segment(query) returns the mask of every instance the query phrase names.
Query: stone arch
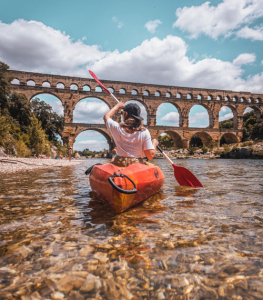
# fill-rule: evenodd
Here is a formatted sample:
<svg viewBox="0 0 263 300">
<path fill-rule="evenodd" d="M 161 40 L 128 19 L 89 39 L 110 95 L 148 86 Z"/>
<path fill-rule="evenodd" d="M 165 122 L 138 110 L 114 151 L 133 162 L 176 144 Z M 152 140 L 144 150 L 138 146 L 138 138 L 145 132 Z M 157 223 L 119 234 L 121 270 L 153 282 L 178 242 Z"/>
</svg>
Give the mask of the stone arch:
<svg viewBox="0 0 263 300">
<path fill-rule="evenodd" d="M 203 146 L 206 146 L 207 147 L 211 141 L 212 139 L 211 135 L 210 134 L 206 132 L 197 131 L 193 133 L 191 137 L 195 135 L 197 135 L 201 140 L 203 144 Z M 191 138 L 190 139 L 191 141 Z"/>
<path fill-rule="evenodd" d="M 79 90 L 79 88 L 77 84 L 76 83 L 72 83 L 70 86 L 70 90 Z"/>
<path fill-rule="evenodd" d="M 124 88 L 120 88 L 119 90 L 119 94 L 126 94 L 126 89 Z"/>
<path fill-rule="evenodd" d="M 102 135 L 103 135 L 107 142 L 109 146 L 109 150 L 110 152 L 115 148 L 115 144 L 113 139 L 112 139 L 110 135 L 107 131 L 106 129 L 94 128 L 89 128 L 77 127 L 77 129 L 74 136 L 69 143 L 69 145 L 73 147 L 74 142 L 75 144 L 76 139 L 80 133 L 87 131 L 94 131 L 98 132 Z"/>
<path fill-rule="evenodd" d="M 27 86 L 35 86 L 36 85 L 35 80 L 29 79 L 28 79 L 26 83 Z"/>
<path fill-rule="evenodd" d="M 197 100 L 202 100 L 203 96 L 202 98 L 202 94 L 199 93 L 197 96 Z"/>
<path fill-rule="evenodd" d="M 132 89 L 131 94 L 133 95 L 137 95 L 138 94 L 138 90 L 136 89 Z"/>
<path fill-rule="evenodd" d="M 161 96 L 161 92 L 158 90 L 156 90 L 155 95 L 156 97 L 160 97 Z"/>
<path fill-rule="evenodd" d="M 44 94 L 46 94 L 54 96 L 59 99 L 62 104 L 63 108 L 64 106 L 64 104 L 60 97 L 56 94 L 48 91 L 49 92 L 38 91 L 40 92 L 36 92 L 32 95 L 30 97 L 29 101 L 31 101 L 31 100 L 39 95 Z"/>
<path fill-rule="evenodd" d="M 43 93 L 38 93 L 38 94 L 33 96 L 30 98 L 30 102 L 36 97 L 40 99 L 40 101 L 44 101 L 47 104 L 51 106 L 53 111 L 55 112 L 60 116 L 64 116 L 65 114 L 65 109 L 63 103 L 59 97 L 55 94 L 46 92 L 41 92 Z M 59 104 L 55 103 L 59 101 Z"/>
<path fill-rule="evenodd" d="M 101 87 L 100 86 L 96 86 L 95 88 L 95 92 L 100 93 L 103 91 Z"/>
<path fill-rule="evenodd" d="M 45 87 L 50 88 L 51 86 L 50 82 L 46 80 L 47 81 L 42 82 L 42 87 Z"/>
<path fill-rule="evenodd" d="M 90 91 L 91 89 L 89 85 L 85 84 L 82 88 L 83 91 Z"/>
<path fill-rule="evenodd" d="M 218 112 L 218 120 L 219 118 L 219 114 L 220 112 L 223 107 L 227 107 L 230 108 L 231 112 L 232 110 L 233 116 L 233 129 L 237 129 L 238 127 L 238 114 L 236 108 L 234 106 L 227 104 L 223 104 L 220 108 L 220 110 Z"/>
<path fill-rule="evenodd" d="M 171 130 L 165 130 L 164 133 L 168 134 L 172 139 L 174 143 L 174 148 L 177 149 L 184 148 L 184 146 L 183 139 L 181 135 L 175 131 Z"/>
<path fill-rule="evenodd" d="M 78 100 L 75 104 L 74 109 L 77 104 L 78 103 L 83 100 L 85 99 L 92 98 L 100 100 L 104 102 L 108 107 L 110 109 L 112 108 L 109 102 L 102 97 L 100 96 L 95 95 L 97 96 L 93 97 L 95 96 L 84 96 Z"/>
<path fill-rule="evenodd" d="M 223 137 L 224 138 L 227 144 L 231 144 L 240 142 L 238 137 L 235 134 L 231 133 L 225 133 L 220 136 L 220 141 Z"/>
<path fill-rule="evenodd" d="M 193 104 L 190 108 L 188 114 L 189 123 L 189 127 L 190 127 L 190 113 L 191 109 L 195 106 L 200 106 L 204 108 L 207 112 L 208 116 L 208 126 L 206 127 L 211 127 L 212 129 L 213 125 L 213 115 L 211 110 L 208 105 L 201 103 L 195 103 L 197 104 Z M 192 127 L 193 127 L 195 126 L 191 126 Z"/>
<path fill-rule="evenodd" d="M 73 123 L 86 123 L 99 124 L 103 124 L 103 117 L 107 111 L 111 108 L 108 102 L 104 99 L 100 97 L 88 96 L 89 97 L 84 97 L 75 103 L 73 110 Z M 93 113 L 94 119 L 92 122 L 92 117 L 89 116 L 89 120 L 88 117 L 86 122 L 86 116 L 85 118 L 84 114 L 87 115 L 92 113 L 91 109 L 92 109 L 91 105 L 92 105 L 90 102 L 94 103 L 95 107 L 94 109 L 93 107 Z M 77 120 L 77 114 L 79 114 L 79 118 Z M 99 121 L 101 122 L 96 122 L 97 119 L 101 120 Z M 103 102 L 103 106 L 102 104 L 98 102 Z M 106 104 L 107 108 L 105 106 Z"/>
<path fill-rule="evenodd" d="M 178 98 L 178 99 L 182 98 L 182 93 L 178 92 L 177 91 L 176 98 Z"/>
<path fill-rule="evenodd" d="M 189 92 L 188 94 L 187 92 L 186 98 L 189 100 L 193 99 L 193 94 Z"/>
<path fill-rule="evenodd" d="M 243 109 L 243 116 L 245 112 L 245 111 L 247 108 L 251 108 L 253 111 L 254 109 L 254 111 L 256 115 L 257 120 L 260 120 L 261 115 L 261 111 L 259 107 L 252 105 L 250 105 L 246 107 Z"/>
<path fill-rule="evenodd" d="M 14 78 L 11 82 L 11 84 L 20 85 L 20 80 L 18 78 Z"/>
<path fill-rule="evenodd" d="M 113 87 L 109 87 L 108 89 L 111 93 L 115 93 L 113 92 L 115 91 Z"/>
<path fill-rule="evenodd" d="M 213 100 L 213 97 L 210 93 L 207 97 L 207 100 Z"/>
<path fill-rule="evenodd" d="M 144 90 L 143 95 L 145 96 L 149 96 L 150 94 L 149 90 Z"/>
<path fill-rule="evenodd" d="M 168 101 L 162 103 L 157 107 L 156 112 L 156 116 L 157 114 L 158 110 L 162 105 L 169 104 L 173 106 L 177 109 L 179 116 L 178 125 L 170 125 L 168 126 L 178 127 L 182 126 L 182 114 L 180 106 L 175 103 Z M 158 123 L 160 122 L 157 122 L 157 117 L 156 117 L 156 125 L 159 125 L 160 127 L 160 124 L 157 124 Z"/>
<path fill-rule="evenodd" d="M 171 92 L 166 92 L 166 97 L 168 98 L 172 97 L 172 96 Z"/>
<path fill-rule="evenodd" d="M 245 103 L 246 102 L 247 102 L 245 97 L 241 96 L 243 97 L 240 97 L 239 102 Z"/>
<path fill-rule="evenodd" d="M 65 89 L 65 85 L 61 82 L 58 82 L 56 86 L 56 88 L 63 89 Z"/>
</svg>

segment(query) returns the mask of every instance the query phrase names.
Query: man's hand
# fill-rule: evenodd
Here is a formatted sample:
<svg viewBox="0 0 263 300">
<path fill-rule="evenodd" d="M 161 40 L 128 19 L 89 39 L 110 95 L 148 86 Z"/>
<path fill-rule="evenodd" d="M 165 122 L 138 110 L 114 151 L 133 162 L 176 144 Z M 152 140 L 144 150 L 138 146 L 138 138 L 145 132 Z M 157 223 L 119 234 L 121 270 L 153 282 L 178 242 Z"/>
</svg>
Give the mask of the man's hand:
<svg viewBox="0 0 263 300">
<path fill-rule="evenodd" d="M 155 148 L 157 147 L 159 143 L 158 140 L 154 139 L 152 139 L 152 143 Z"/>
<path fill-rule="evenodd" d="M 125 107 L 125 103 L 124 103 L 121 101 L 119 102 L 114 106 L 118 109 L 116 110 L 120 110 L 124 108 Z"/>
</svg>

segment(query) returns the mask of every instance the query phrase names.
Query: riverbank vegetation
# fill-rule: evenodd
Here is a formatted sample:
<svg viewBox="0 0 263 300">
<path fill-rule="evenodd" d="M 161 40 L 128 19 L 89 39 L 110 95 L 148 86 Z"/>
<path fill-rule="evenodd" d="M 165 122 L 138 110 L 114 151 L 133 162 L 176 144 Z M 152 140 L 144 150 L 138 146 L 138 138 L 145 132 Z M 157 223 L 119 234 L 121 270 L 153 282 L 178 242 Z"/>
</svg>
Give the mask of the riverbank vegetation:
<svg viewBox="0 0 263 300">
<path fill-rule="evenodd" d="M 0 137 L 1 135 L 0 146 L 6 154 L 21 157 L 26 157 L 43 154 L 47 156 L 56 155 L 57 151 L 66 155 L 67 147 L 63 147 L 61 142 L 59 141 L 58 136 L 63 129 L 64 123 L 64 118 L 55 113 L 49 105 L 37 98 L 36 98 L 29 102 L 25 95 L 16 93 L 11 93 L 11 81 L 12 79 L 7 71 L 10 67 L 0 61 Z"/>
</svg>

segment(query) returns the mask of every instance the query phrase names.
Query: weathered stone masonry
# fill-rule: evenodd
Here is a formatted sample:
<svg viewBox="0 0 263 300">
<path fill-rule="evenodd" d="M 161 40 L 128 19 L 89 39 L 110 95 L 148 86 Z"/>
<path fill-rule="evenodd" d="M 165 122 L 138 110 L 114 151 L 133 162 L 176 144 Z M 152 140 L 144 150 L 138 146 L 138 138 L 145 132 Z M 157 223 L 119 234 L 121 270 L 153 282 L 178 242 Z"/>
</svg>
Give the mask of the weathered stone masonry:
<svg viewBox="0 0 263 300">
<path fill-rule="evenodd" d="M 158 138 L 159 135 L 165 132 L 171 136 L 177 148 L 188 148 L 191 137 L 195 134 L 199 136 L 206 147 L 213 138 L 218 146 L 223 135 L 227 143 L 239 142 L 242 138 L 243 114 L 247 107 L 251 107 L 255 112 L 258 119 L 263 111 L 263 94 L 252 94 L 249 92 L 237 92 L 225 90 L 192 88 L 128 82 L 101 80 L 104 85 L 113 90 L 115 96 L 120 100 L 124 102 L 131 100 L 136 100 L 143 104 L 147 112 L 147 126 L 153 138 Z M 10 70 L 14 79 L 12 86 L 14 92 L 25 94 L 29 100 L 38 95 L 44 93 L 51 94 L 59 98 L 64 108 L 65 126 L 62 136 L 63 141 L 72 147 L 78 134 L 86 130 L 94 130 L 99 132 L 104 135 L 108 142 L 110 151 L 114 146 L 114 143 L 110 134 L 105 125 L 99 124 L 73 123 L 73 112 L 77 103 L 84 98 L 93 97 L 100 99 L 106 103 L 110 108 L 114 106 L 116 102 L 110 95 L 105 92 L 96 92 L 95 90 L 98 85 L 95 80 L 84 78 L 54 75 Z M 156 119 L 157 109 L 163 103 L 171 103 L 177 108 L 179 115 L 179 127 L 167 126 L 156 126 Z M 189 113 L 191 108 L 197 104 L 201 105 L 207 110 L 209 117 L 209 127 L 205 128 L 189 128 Z M 233 129 L 219 129 L 219 111 L 224 106 L 228 107 L 233 111 L 234 125 Z M 72 85 L 76 85 L 76 89 L 72 89 Z M 32 85 L 28 85 L 30 80 Z"/>
</svg>

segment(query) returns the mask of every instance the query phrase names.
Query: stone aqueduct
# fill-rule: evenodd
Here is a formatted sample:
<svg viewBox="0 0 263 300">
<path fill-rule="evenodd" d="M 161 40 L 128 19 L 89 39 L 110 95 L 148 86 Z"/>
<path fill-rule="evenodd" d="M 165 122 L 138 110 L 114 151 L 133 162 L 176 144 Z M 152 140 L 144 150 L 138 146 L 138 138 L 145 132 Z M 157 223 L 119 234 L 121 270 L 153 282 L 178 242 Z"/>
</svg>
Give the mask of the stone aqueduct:
<svg viewBox="0 0 263 300">
<path fill-rule="evenodd" d="M 249 92 L 237 92 L 225 90 L 192 88 L 128 82 L 101 80 L 103 84 L 112 90 L 117 98 L 124 102 L 131 100 L 135 100 L 141 103 L 146 108 L 147 114 L 147 126 L 153 138 L 156 138 L 163 133 L 168 133 L 172 138 L 176 148 L 188 148 L 191 137 L 195 134 L 201 138 L 203 145 L 207 146 L 212 139 L 216 141 L 216 145 L 220 145 L 220 140 L 223 135 L 227 143 L 241 142 L 242 136 L 243 114 L 247 107 L 253 108 L 258 119 L 263 111 L 263 94 L 252 94 Z M 61 134 L 63 142 L 73 146 L 76 138 L 81 132 L 88 130 L 94 130 L 100 132 L 107 140 L 110 150 L 114 147 L 114 143 L 110 134 L 104 124 L 73 123 L 73 112 L 76 105 L 79 101 L 85 98 L 94 97 L 100 99 L 106 103 L 110 108 L 114 106 L 116 102 L 111 96 L 104 91 L 96 92 L 98 85 L 95 80 L 84 78 L 45 74 L 10 70 L 13 77 L 12 88 L 14 92 L 25 94 L 30 101 L 34 97 L 39 94 L 46 93 L 53 95 L 60 99 L 64 108 L 65 125 L 64 130 Z M 170 103 L 177 108 L 179 115 L 179 127 L 169 126 L 156 126 L 156 119 L 157 109 L 163 103 Z M 206 128 L 193 128 L 189 127 L 189 113 L 191 108 L 197 104 L 202 106 L 207 110 L 209 117 L 209 126 Z M 234 122 L 233 128 L 229 129 L 219 129 L 219 111 L 224 105 L 232 109 Z M 120 121 L 120 114 L 115 118 Z M 73 84 L 76 89 L 71 89 Z M 27 84 L 31 81 L 31 85 Z"/>
</svg>

